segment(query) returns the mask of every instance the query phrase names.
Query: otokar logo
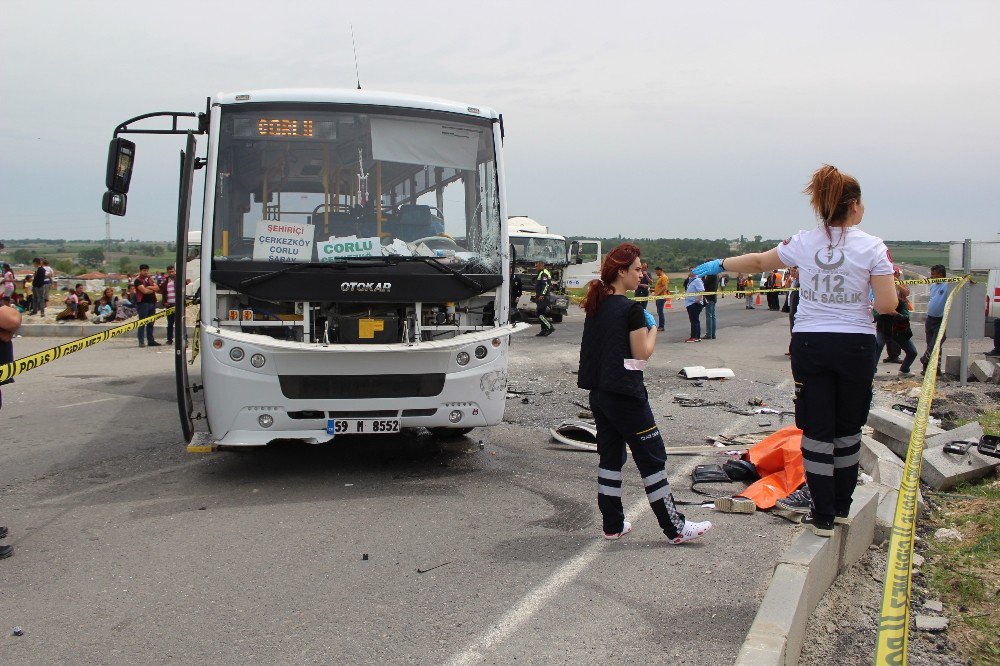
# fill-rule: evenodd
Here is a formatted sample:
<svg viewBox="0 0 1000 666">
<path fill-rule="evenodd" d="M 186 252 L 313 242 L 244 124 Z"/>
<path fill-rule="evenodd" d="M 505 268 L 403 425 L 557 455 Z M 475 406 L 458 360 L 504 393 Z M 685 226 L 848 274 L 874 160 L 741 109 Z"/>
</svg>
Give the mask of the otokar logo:
<svg viewBox="0 0 1000 666">
<path fill-rule="evenodd" d="M 391 283 L 387 282 L 343 282 L 341 285 L 342 292 L 364 292 L 387 293 L 391 292 Z"/>
</svg>

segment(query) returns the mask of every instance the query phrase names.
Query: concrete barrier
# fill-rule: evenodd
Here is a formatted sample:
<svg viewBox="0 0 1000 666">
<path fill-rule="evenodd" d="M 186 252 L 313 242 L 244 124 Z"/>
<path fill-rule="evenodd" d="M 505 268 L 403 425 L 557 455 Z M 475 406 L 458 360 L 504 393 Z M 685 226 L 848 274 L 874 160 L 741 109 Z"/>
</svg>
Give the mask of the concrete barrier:
<svg viewBox="0 0 1000 666">
<path fill-rule="evenodd" d="M 914 423 L 914 418 L 910 416 L 894 410 L 872 409 L 869 413 L 867 423 L 874 431 L 872 436 L 875 440 L 884 444 L 894 453 L 902 459 L 905 459 Z M 945 432 L 940 428 L 928 422 L 925 434 L 928 438 Z"/>
<path fill-rule="evenodd" d="M 978 442 L 984 432 L 979 423 L 973 422 L 928 439 L 926 443 L 921 470 L 921 480 L 935 490 L 947 490 L 964 481 L 977 479 L 989 475 L 1000 463 L 1000 459 L 984 456 L 979 454 L 974 443 L 964 454 L 954 454 L 945 452 L 943 448 L 948 442 L 966 440 Z"/>
<path fill-rule="evenodd" d="M 838 574 L 858 560 L 872 542 L 879 495 L 872 487 L 858 486 L 850 513 L 851 525 L 836 527 L 832 538 L 819 537 L 806 530 L 801 533 L 780 558 L 765 596 L 735 662 L 739 666 L 782 666 L 798 664 L 809 616 Z"/>
</svg>

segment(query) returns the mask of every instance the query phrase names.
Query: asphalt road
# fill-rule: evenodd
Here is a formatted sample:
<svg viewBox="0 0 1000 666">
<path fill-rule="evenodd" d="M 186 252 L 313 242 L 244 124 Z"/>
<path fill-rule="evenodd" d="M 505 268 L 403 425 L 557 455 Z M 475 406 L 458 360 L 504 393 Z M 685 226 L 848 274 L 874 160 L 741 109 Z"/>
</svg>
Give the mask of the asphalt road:
<svg viewBox="0 0 1000 666">
<path fill-rule="evenodd" d="M 762 598 L 777 556 L 795 535 L 789 523 L 766 515 L 734 516 L 695 506 L 683 508 L 692 518 L 713 520 L 716 528 L 701 542 L 672 547 L 658 530 L 631 462 L 626 466 L 625 505 L 635 525 L 634 533 L 613 544 L 599 538 L 594 454 L 564 449 L 550 440 L 546 427 L 577 413 L 587 394 L 574 386 L 582 317 L 575 311 L 550 338 L 521 334 L 513 344 L 511 397 L 504 424 L 448 443 L 421 432 L 348 439 L 329 447 L 285 446 L 244 453 L 187 454 L 179 440 L 170 352 L 136 348 L 133 338 L 110 341 L 30 372 L 3 389 L 3 437 L 0 446 L 0 524 L 9 525 L 16 555 L 0 563 L 0 663 L 374 663 L 731 663 Z M 789 408 L 786 317 L 725 299 L 719 306 L 719 340 L 688 344 L 685 312 L 674 308 L 646 377 L 652 401 L 669 445 L 701 444 L 708 435 L 772 429 L 783 424 L 774 417 L 743 417 L 715 408 L 682 408 L 670 401 L 676 391 L 740 404 L 758 394 L 777 407 Z M 729 366 L 738 379 L 697 386 L 675 375 L 681 365 Z M 691 466 L 714 459 L 677 455 L 667 465 L 677 497 L 695 499 L 687 487 Z M 15 356 L 50 347 L 59 339 L 16 339 Z"/>
</svg>

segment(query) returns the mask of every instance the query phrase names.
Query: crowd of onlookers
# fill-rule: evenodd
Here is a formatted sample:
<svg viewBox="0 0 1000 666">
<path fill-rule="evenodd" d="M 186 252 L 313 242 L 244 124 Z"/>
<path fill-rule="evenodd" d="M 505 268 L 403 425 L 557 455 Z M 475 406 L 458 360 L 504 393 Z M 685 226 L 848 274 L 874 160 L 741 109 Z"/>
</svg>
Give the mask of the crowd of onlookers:
<svg viewBox="0 0 1000 666">
<path fill-rule="evenodd" d="M 76 283 L 72 289 L 66 287 L 61 301 L 62 309 L 55 317 L 56 322 L 75 321 L 90 321 L 94 323 L 122 322 L 137 317 L 140 301 L 147 300 L 137 290 L 140 280 L 140 274 L 128 273 L 124 281 L 116 286 L 107 286 L 98 294 L 87 293 L 84 283 Z M 13 268 L 7 263 L 2 263 L 2 305 L 8 305 L 29 316 L 45 316 L 47 307 L 53 299 L 49 294 L 56 281 L 54 273 L 46 258 L 35 258 L 33 262 L 34 272 L 19 279 L 15 276 Z M 172 276 L 172 266 L 157 275 L 148 275 L 148 266 L 139 269 L 147 271 L 147 280 L 162 288 L 157 293 L 162 296 L 158 304 L 166 305 L 169 297 L 165 285 Z"/>
</svg>

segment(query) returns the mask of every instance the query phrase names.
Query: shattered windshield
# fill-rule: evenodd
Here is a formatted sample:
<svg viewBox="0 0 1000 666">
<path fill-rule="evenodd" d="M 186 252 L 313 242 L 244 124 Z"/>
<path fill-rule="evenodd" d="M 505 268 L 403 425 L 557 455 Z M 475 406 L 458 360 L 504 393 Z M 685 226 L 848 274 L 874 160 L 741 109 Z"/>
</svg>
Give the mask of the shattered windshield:
<svg viewBox="0 0 1000 666">
<path fill-rule="evenodd" d="M 510 241 L 515 250 L 517 261 L 532 263 L 540 261 L 546 264 L 555 265 L 565 265 L 567 261 L 567 253 L 566 242 L 562 239 L 544 238 L 529 236 L 519 236 L 511 234 Z"/>
<path fill-rule="evenodd" d="M 286 263 L 333 262 L 361 257 L 398 256 L 435 257 L 454 268 L 477 272 L 500 272 L 500 216 L 492 126 L 488 120 L 444 114 L 401 115 L 303 110 L 300 105 L 224 112 L 221 120 L 212 249 L 215 261 L 257 261 Z"/>
</svg>

